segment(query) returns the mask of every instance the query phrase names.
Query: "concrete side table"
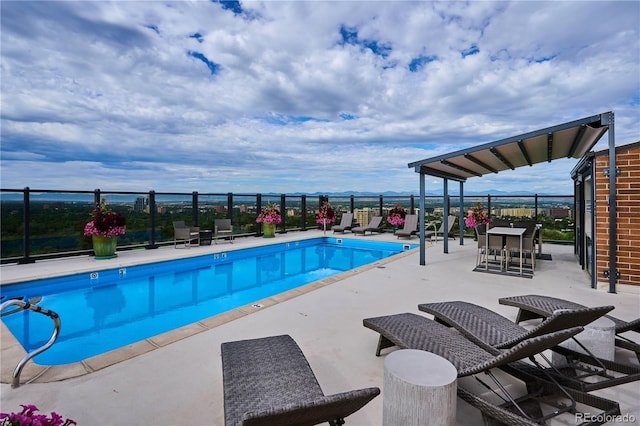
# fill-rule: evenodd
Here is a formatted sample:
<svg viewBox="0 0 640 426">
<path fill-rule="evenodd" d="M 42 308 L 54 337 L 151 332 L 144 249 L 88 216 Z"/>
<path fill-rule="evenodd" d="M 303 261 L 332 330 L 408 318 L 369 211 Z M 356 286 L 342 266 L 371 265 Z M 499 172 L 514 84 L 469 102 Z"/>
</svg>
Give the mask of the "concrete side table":
<svg viewBox="0 0 640 426">
<path fill-rule="evenodd" d="M 418 350 L 407 349 L 391 352 L 384 360 L 383 416 L 383 426 L 430 426 L 441 425 L 456 426 L 457 380 L 457 370 L 450 362 L 439 356 L 429 352 Z"/>
<path fill-rule="evenodd" d="M 601 317 L 585 326 L 583 331 L 574 337 L 598 358 L 613 361 L 615 357 L 615 323 L 611 320 L 605 317 Z M 572 338 L 561 343 L 560 346 L 573 350 L 580 353 L 586 353 Z M 566 362 L 565 357 L 554 352 L 552 355 L 552 363 L 555 365 L 561 365 Z"/>
</svg>

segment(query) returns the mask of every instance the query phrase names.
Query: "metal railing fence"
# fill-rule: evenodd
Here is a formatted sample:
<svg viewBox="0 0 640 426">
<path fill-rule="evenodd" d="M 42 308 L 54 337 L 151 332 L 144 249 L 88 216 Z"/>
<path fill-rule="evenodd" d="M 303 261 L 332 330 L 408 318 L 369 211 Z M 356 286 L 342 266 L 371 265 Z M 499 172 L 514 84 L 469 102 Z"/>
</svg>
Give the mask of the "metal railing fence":
<svg viewBox="0 0 640 426">
<path fill-rule="evenodd" d="M 212 230 L 216 218 L 231 218 L 235 237 L 262 236 L 262 226 L 256 222 L 257 215 L 269 203 L 276 204 L 281 212 L 282 222 L 278 227 L 278 233 L 316 229 L 315 214 L 324 199 L 329 200 L 339 219 L 343 212 L 354 212 L 356 222 L 366 224 L 371 216 L 384 215 L 398 204 L 409 213 L 418 214 L 419 196 L 409 195 L 310 195 L 177 192 L 156 192 L 102 191 L 27 189 L 0 189 L 0 250 L 2 263 L 30 263 L 42 259 L 92 254 L 92 238 L 83 236 L 83 230 L 95 205 L 105 198 L 112 209 L 123 214 L 128 222 L 126 234 L 118 237 L 118 250 L 152 249 L 173 243 L 173 221 L 182 220 L 188 225 Z M 479 202 L 494 216 L 514 220 L 529 218 L 543 223 L 544 240 L 573 242 L 574 199 L 572 195 L 489 195 L 464 197 L 464 212 Z M 444 209 L 442 196 L 426 196 L 424 216 L 426 221 L 441 219 Z M 447 197 L 450 213 L 459 217 L 459 196 Z M 386 228 L 391 233 L 394 228 L 384 220 Z M 453 230 L 454 234 L 460 232 L 457 220 Z"/>
</svg>

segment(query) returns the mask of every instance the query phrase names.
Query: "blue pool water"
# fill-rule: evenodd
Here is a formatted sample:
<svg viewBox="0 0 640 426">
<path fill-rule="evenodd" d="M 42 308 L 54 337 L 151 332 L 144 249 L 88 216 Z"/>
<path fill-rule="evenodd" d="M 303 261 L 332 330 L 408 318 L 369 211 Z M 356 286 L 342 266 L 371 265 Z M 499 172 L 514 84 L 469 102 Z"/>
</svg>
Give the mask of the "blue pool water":
<svg viewBox="0 0 640 426">
<path fill-rule="evenodd" d="M 207 255 L 181 260 L 155 263 L 2 286 L 1 293 L 5 298 L 18 297 L 30 298 L 41 297 L 40 306 L 52 310 L 60 315 L 62 326 L 57 342 L 47 351 L 33 359 L 40 365 L 60 365 L 79 361 L 177 328 L 344 271 L 364 265 L 415 247 L 414 245 L 351 240 L 326 237 Z M 43 315 L 27 311 L 3 316 L 2 320 L 28 352 L 43 345 L 51 337 L 53 322 Z"/>
</svg>

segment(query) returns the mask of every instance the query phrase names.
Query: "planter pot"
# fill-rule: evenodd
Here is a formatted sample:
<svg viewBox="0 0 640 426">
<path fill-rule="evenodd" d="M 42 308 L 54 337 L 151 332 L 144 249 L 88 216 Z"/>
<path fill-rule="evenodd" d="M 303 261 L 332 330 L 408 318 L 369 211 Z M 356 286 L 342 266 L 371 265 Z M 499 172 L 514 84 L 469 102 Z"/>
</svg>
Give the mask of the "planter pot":
<svg viewBox="0 0 640 426">
<path fill-rule="evenodd" d="M 262 225 L 263 231 L 263 238 L 274 238 L 275 236 L 275 229 L 276 225 L 274 224 L 263 223 Z"/>
<path fill-rule="evenodd" d="M 115 254 L 117 243 L 117 237 L 107 237 L 94 235 L 92 236 L 95 259 L 109 259 L 114 258 L 118 255 Z"/>
</svg>

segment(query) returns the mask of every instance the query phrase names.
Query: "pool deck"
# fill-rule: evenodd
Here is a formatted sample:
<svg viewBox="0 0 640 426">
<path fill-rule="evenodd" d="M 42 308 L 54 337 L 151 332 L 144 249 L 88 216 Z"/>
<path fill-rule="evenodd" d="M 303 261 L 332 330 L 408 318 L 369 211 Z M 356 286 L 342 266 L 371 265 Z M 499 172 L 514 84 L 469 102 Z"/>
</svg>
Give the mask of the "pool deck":
<svg viewBox="0 0 640 426">
<path fill-rule="evenodd" d="M 383 388 L 383 356 L 375 357 L 378 335 L 362 326 L 362 318 L 404 312 L 418 313 L 418 303 L 452 300 L 463 300 L 479 304 L 515 320 L 516 308 L 498 304 L 498 298 L 522 294 L 543 294 L 572 300 L 590 306 L 615 305 L 614 316 L 629 320 L 640 317 L 640 287 L 619 286 L 617 294 L 607 293 L 606 288 L 590 289 L 588 277 L 575 260 L 572 247 L 545 244 L 544 251 L 552 256 L 552 261 L 539 260 L 532 279 L 473 272 L 476 256 L 476 243 L 469 239 L 460 247 L 458 240 L 449 240 L 449 254 L 442 253 L 443 243 L 427 244 L 427 265 L 420 267 L 418 251 L 408 252 L 259 302 L 263 307 L 246 306 L 86 361 L 68 366 L 45 368 L 29 363 L 23 373 L 20 388 L 12 389 L 8 383 L 21 351 L 2 323 L 0 408 L 5 412 L 18 410 L 20 404 L 35 404 L 45 413 L 55 411 L 84 425 L 223 425 L 223 396 L 220 346 L 221 342 L 288 333 L 299 343 L 326 394 L 373 385 Z M 169 248 L 120 252 L 118 258 L 98 261 L 88 256 L 39 262 L 29 265 L 3 265 L 0 270 L 2 284 L 78 272 L 92 272 L 102 268 L 114 268 L 274 243 L 323 236 L 319 230 L 278 235 L 275 239 L 237 238 L 233 244 L 221 241 L 216 245 L 179 249 Z M 594 392 L 599 395 L 619 402 L 622 414 L 632 415 L 640 423 L 640 381 Z M 346 420 L 348 425 L 379 425 L 382 421 L 382 394 Z M 458 400 L 458 425 L 483 424 L 477 411 Z M 327 232 L 326 236 L 406 243 L 390 234 L 359 236 Z M 637 359 L 619 350 L 616 354 L 618 360 L 637 365 Z"/>
</svg>

